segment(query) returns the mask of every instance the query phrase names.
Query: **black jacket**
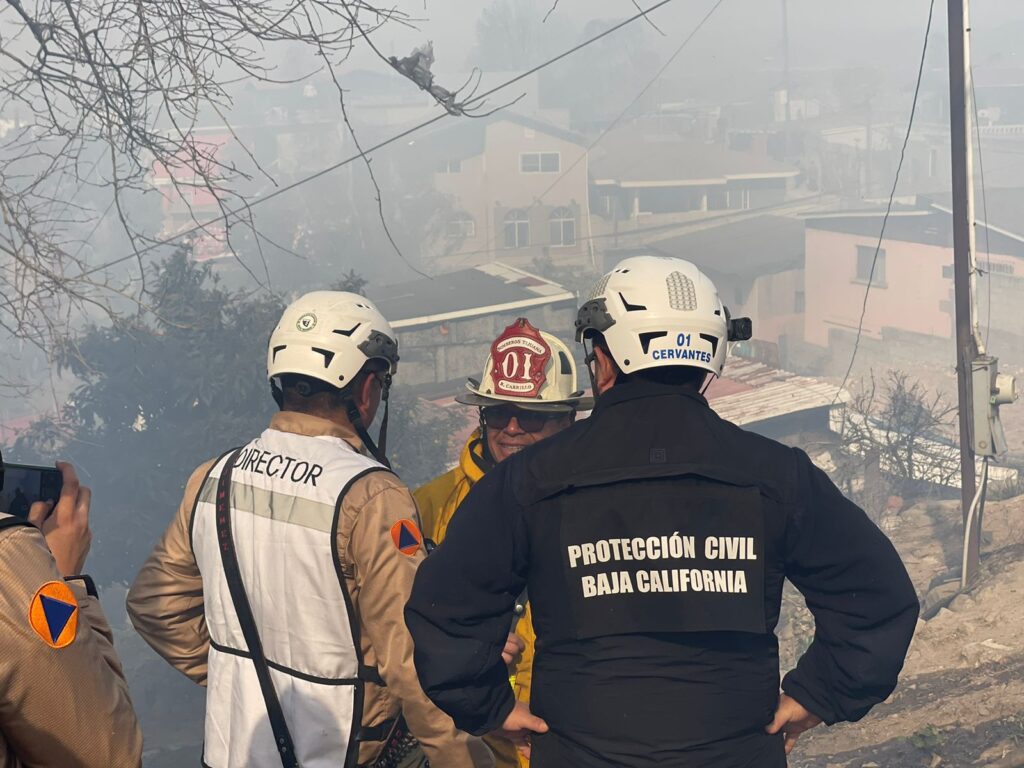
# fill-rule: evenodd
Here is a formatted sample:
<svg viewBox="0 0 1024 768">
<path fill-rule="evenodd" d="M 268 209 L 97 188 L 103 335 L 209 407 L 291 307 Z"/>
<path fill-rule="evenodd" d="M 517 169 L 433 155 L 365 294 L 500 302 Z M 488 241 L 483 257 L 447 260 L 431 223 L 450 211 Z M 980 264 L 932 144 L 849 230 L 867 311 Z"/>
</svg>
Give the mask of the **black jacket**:
<svg viewBox="0 0 1024 768">
<path fill-rule="evenodd" d="M 859 719 L 894 689 L 916 623 L 919 605 L 907 573 L 889 540 L 800 451 L 745 431 L 719 418 L 695 391 L 633 381 L 604 393 L 590 418 L 498 465 L 474 487 L 450 524 L 445 541 L 420 568 L 405 617 L 415 641 L 415 663 L 426 694 L 463 729 L 480 735 L 499 726 L 514 704 L 501 654 L 515 597 L 528 585 L 537 639 L 531 709 L 549 723 L 551 733 L 534 739 L 533 768 L 619 765 L 724 768 L 785 766 L 781 738 L 765 736 L 780 690 L 776 627 L 786 577 L 803 593 L 816 621 L 815 639 L 782 684 L 784 690 L 827 723 Z"/>
</svg>

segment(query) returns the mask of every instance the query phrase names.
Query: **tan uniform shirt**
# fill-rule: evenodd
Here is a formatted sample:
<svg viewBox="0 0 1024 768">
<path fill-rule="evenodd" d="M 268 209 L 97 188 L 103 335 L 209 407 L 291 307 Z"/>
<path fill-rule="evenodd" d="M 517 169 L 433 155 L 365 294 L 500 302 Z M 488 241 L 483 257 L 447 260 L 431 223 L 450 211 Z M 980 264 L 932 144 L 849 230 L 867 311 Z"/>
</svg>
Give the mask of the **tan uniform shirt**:
<svg viewBox="0 0 1024 768">
<path fill-rule="evenodd" d="M 0 765 L 4 768 L 135 768 L 141 764 L 142 736 L 129 696 L 128 687 L 112 641 L 112 634 L 96 598 L 88 596 L 81 582 L 67 582 L 67 601 L 73 597 L 78 607 L 66 624 L 54 623 L 57 641 L 44 639 L 32 625 L 33 606 L 39 623 L 40 592 L 59 595 L 65 584 L 40 530 L 27 525 L 0 529 L 0 635 L 3 639 L 0 655 Z M 71 622 L 77 621 L 77 628 L 72 631 Z"/>
<path fill-rule="evenodd" d="M 456 729 L 451 719 L 429 701 L 419 685 L 413 662 L 413 645 L 402 614 L 423 552 L 410 557 L 398 551 L 391 536 L 391 528 L 401 519 L 417 520 L 416 508 L 409 490 L 393 473 L 380 471 L 368 474 L 352 484 L 341 505 L 337 537 L 340 565 L 359 623 L 359 636 L 365 665 L 377 666 L 387 687 L 366 684 L 362 724 L 371 727 L 403 712 L 411 732 L 418 738 L 431 763 L 442 768 L 468 768 L 493 765 L 493 758 L 483 742 Z M 204 619 L 202 578 L 190 544 L 190 522 L 199 490 L 215 459 L 200 466 L 189 479 L 179 511 L 138 575 L 128 595 L 128 612 L 138 633 L 166 660 L 197 683 L 206 684 L 209 638 Z M 326 420 L 289 411 L 274 415 L 270 428 L 310 436 L 328 435 L 342 438 L 360 452 L 363 446 L 351 430 Z M 372 762 L 383 746 L 378 742 L 360 745 L 359 763 Z"/>
</svg>

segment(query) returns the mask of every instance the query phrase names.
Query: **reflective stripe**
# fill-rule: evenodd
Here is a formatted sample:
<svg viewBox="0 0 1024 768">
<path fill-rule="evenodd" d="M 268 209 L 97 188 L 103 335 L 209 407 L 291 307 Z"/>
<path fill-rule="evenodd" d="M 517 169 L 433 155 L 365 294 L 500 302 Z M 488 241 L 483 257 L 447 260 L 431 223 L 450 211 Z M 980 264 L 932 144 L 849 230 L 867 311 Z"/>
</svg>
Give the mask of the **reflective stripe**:
<svg viewBox="0 0 1024 768">
<path fill-rule="evenodd" d="M 278 491 L 271 491 L 249 485 L 243 482 L 233 481 L 231 493 L 232 509 L 278 521 L 329 533 L 332 528 L 336 505 L 323 503 Z M 206 478 L 199 495 L 200 501 L 211 505 L 215 503 L 216 491 L 216 478 Z"/>
</svg>

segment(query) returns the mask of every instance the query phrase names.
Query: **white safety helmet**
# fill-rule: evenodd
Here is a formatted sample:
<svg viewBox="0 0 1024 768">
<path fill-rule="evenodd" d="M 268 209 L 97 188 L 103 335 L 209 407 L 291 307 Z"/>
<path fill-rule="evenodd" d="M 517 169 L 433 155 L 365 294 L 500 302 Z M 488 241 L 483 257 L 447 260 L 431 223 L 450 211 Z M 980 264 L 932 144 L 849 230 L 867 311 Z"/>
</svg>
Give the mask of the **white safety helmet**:
<svg viewBox="0 0 1024 768">
<path fill-rule="evenodd" d="M 303 295 L 286 308 L 269 341 L 267 362 L 268 378 L 272 380 L 284 374 L 299 374 L 319 380 L 338 388 L 344 388 L 353 380 L 368 360 L 379 359 L 387 362 L 390 375 L 396 371 L 399 357 L 397 339 L 389 323 L 369 299 L 354 293 L 334 291 L 317 291 Z"/>
<path fill-rule="evenodd" d="M 547 412 L 567 412 L 592 409 L 594 401 L 592 397 L 585 397 L 583 390 L 578 388 L 576 365 L 568 346 L 552 334 L 537 329 L 525 318 L 518 318 L 493 341 L 480 382 L 471 378 L 466 385 L 467 392 L 457 395 L 455 399 L 462 404 L 485 407 L 510 403 L 527 410 Z"/>
<path fill-rule="evenodd" d="M 727 342 L 750 338 L 750 322 L 747 318 L 731 319 L 713 283 L 694 264 L 676 257 L 638 256 L 623 260 L 597 283 L 588 300 L 579 309 L 576 324 L 576 339 L 581 342 L 592 332 L 602 333 L 610 354 L 624 374 L 665 366 L 688 366 L 703 369 L 717 376 L 721 375 L 727 352 Z"/>
<path fill-rule="evenodd" d="M 370 300 L 354 292 L 318 291 L 303 295 L 287 307 L 271 336 L 268 347 L 268 377 L 279 404 L 281 393 L 278 377 L 288 374 L 297 374 L 316 379 L 339 389 L 347 388 L 368 360 L 378 359 L 387 363 L 387 373 L 382 384 L 381 398 L 384 403 L 384 414 L 376 442 L 371 437 L 351 396 L 346 399 L 348 416 L 356 432 L 372 455 L 384 465 L 390 467 L 386 454 L 386 444 L 391 376 L 396 372 L 399 358 L 397 339 L 389 323 Z"/>
</svg>

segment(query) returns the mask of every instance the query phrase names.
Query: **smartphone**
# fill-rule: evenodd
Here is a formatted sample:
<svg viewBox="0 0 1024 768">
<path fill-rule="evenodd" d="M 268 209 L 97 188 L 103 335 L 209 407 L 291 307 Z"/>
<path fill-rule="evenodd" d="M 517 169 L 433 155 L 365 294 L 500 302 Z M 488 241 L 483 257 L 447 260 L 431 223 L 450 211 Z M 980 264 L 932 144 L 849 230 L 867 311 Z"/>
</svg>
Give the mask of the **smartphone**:
<svg viewBox="0 0 1024 768">
<path fill-rule="evenodd" d="M 6 463 L 1 465 L 3 471 L 0 482 L 0 511 L 19 517 L 27 518 L 31 505 L 37 501 L 58 501 L 62 486 L 62 476 L 60 471 L 54 467 L 47 467 Z"/>
</svg>

